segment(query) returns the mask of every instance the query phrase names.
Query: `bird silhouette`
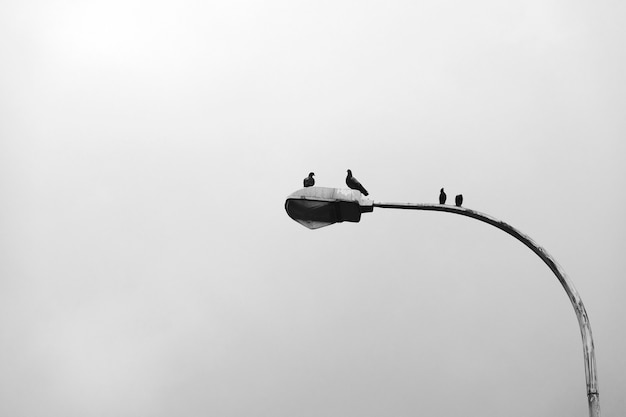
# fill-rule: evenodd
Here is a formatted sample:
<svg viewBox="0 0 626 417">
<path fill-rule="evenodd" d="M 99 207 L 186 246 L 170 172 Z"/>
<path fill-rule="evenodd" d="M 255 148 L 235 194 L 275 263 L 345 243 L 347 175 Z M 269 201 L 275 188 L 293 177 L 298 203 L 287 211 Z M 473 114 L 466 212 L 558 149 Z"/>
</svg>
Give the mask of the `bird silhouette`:
<svg viewBox="0 0 626 417">
<path fill-rule="evenodd" d="M 353 177 L 352 172 L 349 168 L 347 171 L 346 183 L 349 188 L 354 189 L 360 191 L 363 195 L 367 196 L 369 193 L 355 177 Z"/>
<path fill-rule="evenodd" d="M 444 188 L 441 188 L 439 198 L 439 203 L 441 204 L 445 204 L 447 197 L 446 193 L 444 192 Z"/>
<path fill-rule="evenodd" d="M 456 195 L 455 199 L 455 203 L 458 207 L 462 206 L 463 200 L 463 195 L 461 194 L 457 195 Z"/>
<path fill-rule="evenodd" d="M 315 180 L 313 177 L 315 174 L 312 172 L 310 172 L 308 176 L 303 181 L 304 188 L 305 187 L 310 187 L 315 185 Z"/>
</svg>

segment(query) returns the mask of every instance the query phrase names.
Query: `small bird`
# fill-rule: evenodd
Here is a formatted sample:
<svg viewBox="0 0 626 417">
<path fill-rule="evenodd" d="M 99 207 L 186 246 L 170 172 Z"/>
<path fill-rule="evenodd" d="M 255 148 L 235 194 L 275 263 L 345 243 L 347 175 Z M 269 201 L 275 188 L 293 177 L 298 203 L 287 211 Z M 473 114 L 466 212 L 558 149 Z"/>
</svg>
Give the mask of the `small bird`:
<svg viewBox="0 0 626 417">
<path fill-rule="evenodd" d="M 439 203 L 441 204 L 445 204 L 447 197 L 446 193 L 444 192 L 444 188 L 441 188 L 439 198 Z"/>
<path fill-rule="evenodd" d="M 356 178 L 352 176 L 352 172 L 349 168 L 347 171 L 346 183 L 349 188 L 354 189 L 360 191 L 363 195 L 367 196 L 369 193 Z"/>
<path fill-rule="evenodd" d="M 463 195 L 461 194 L 457 195 L 456 195 L 455 199 L 455 203 L 458 207 L 462 206 L 463 200 Z"/>
<path fill-rule="evenodd" d="M 310 187 L 315 185 L 315 181 L 313 177 L 315 174 L 312 172 L 310 172 L 308 176 L 303 181 L 304 188 L 305 187 Z"/>
</svg>

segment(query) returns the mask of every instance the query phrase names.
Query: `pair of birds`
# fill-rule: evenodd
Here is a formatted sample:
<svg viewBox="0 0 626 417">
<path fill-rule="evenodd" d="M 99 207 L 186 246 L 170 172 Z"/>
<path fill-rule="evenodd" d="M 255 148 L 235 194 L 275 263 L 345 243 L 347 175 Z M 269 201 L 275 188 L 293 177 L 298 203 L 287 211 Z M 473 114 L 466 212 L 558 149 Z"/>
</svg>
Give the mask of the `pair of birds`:
<svg viewBox="0 0 626 417">
<path fill-rule="evenodd" d="M 441 204 L 445 204 L 447 197 L 446 193 L 444 192 L 444 188 L 441 188 L 439 198 L 439 203 Z M 463 201 L 463 196 L 464 195 L 460 194 L 455 196 L 455 205 L 460 207 L 462 205 Z"/>
<path fill-rule="evenodd" d="M 349 168 L 347 171 L 346 183 L 349 188 L 360 191 L 363 195 L 368 196 L 368 192 L 356 178 L 352 176 L 352 172 Z M 310 187 L 315 185 L 314 174 L 313 172 L 310 172 L 308 176 L 303 180 L 304 187 Z"/>
</svg>

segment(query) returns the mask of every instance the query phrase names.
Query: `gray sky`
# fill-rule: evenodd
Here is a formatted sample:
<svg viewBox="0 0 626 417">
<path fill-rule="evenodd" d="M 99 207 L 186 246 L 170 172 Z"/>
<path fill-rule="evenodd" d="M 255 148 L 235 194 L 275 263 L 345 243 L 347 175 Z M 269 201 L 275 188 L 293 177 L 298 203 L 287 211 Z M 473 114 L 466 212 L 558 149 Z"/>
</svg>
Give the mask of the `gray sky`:
<svg viewBox="0 0 626 417">
<path fill-rule="evenodd" d="M 442 185 L 450 197 L 463 192 L 466 206 L 498 217 L 530 235 L 558 260 L 578 288 L 588 310 L 595 337 L 603 415 L 618 415 L 626 411 L 625 253 L 626 153 L 626 39 L 624 3 L 603 1 L 410 1 L 222 2 L 178 1 L 4 1 L 0 7 L 0 364 L 0 414 L 10 416 L 360 416 L 587 416 L 581 337 L 570 301 L 548 268 L 518 241 L 483 223 L 443 213 L 375 211 L 356 223 L 309 231 L 288 218 L 282 204 L 312 170 L 319 186 L 344 187 L 345 170 L 349 167 L 377 201 L 435 202 Z"/>
</svg>

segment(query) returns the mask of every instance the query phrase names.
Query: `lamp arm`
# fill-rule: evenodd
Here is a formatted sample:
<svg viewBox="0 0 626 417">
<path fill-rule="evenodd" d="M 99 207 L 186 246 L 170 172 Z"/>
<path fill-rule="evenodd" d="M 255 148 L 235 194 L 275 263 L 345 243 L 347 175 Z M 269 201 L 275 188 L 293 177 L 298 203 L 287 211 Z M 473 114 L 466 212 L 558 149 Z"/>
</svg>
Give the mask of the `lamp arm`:
<svg viewBox="0 0 626 417">
<path fill-rule="evenodd" d="M 480 212 L 462 207 L 440 204 L 422 204 L 402 203 L 374 202 L 372 207 L 399 209 L 419 210 L 448 212 L 473 218 L 493 226 L 509 234 L 524 244 L 543 260 L 561 283 L 571 302 L 577 317 L 582 337 L 589 413 L 589 417 L 600 417 L 600 407 L 594 346 L 592 333 L 587 313 L 581 298 L 574 285 L 562 268 L 548 252 L 529 237 L 507 223 Z"/>
</svg>

